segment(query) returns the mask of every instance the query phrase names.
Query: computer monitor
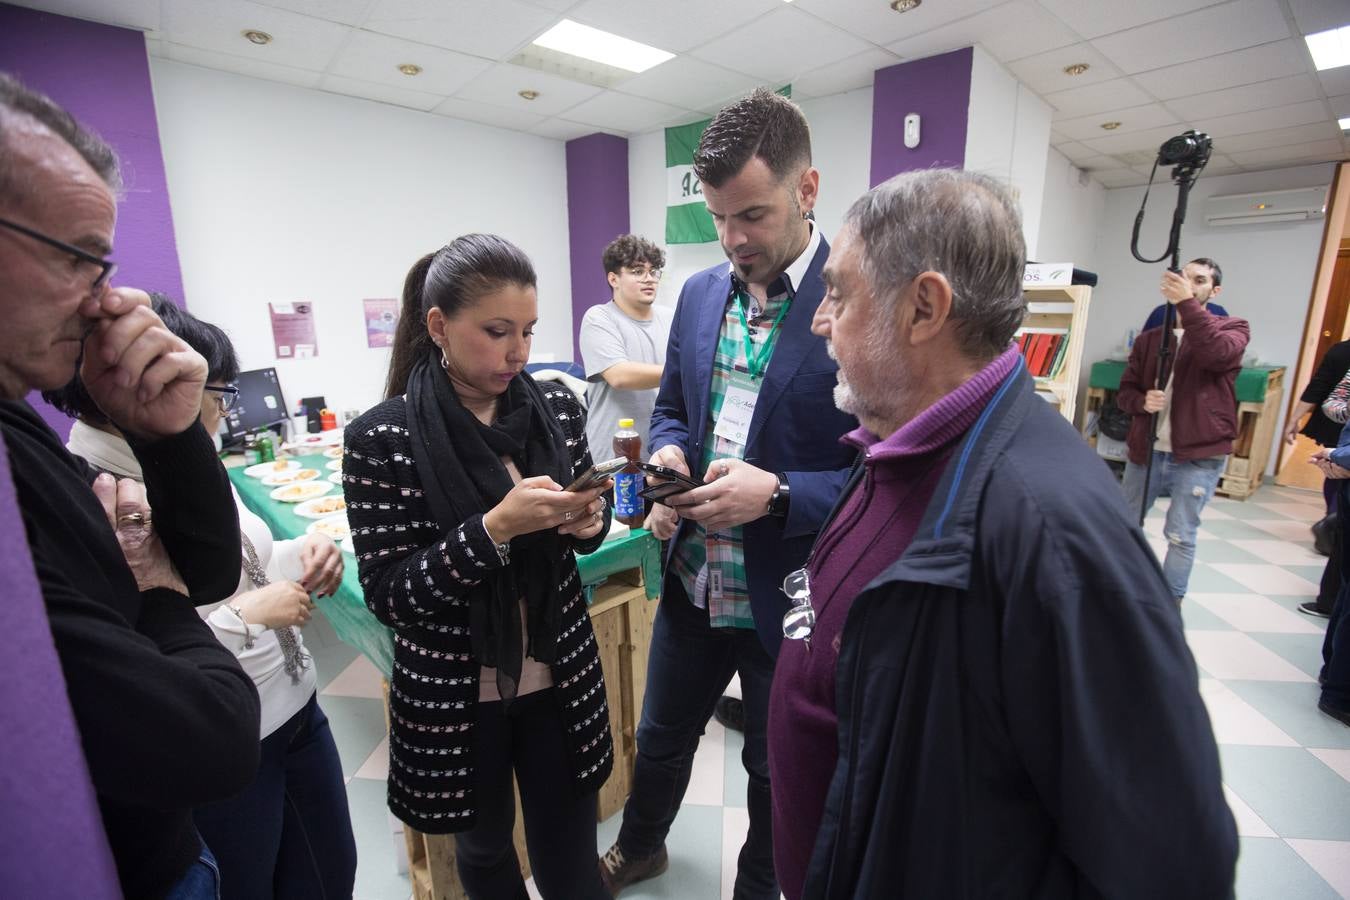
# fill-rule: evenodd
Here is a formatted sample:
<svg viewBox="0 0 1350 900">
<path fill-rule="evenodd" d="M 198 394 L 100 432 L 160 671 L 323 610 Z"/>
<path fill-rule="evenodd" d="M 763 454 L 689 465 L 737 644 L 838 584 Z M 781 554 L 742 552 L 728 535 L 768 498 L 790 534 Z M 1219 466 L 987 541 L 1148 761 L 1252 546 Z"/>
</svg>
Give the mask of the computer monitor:
<svg viewBox="0 0 1350 900">
<path fill-rule="evenodd" d="M 223 419 L 228 435 L 224 442 L 232 443 L 243 438 L 246 433 L 260 430 L 284 423 L 290 416 L 282 393 L 275 368 L 271 367 L 241 372 L 236 382 L 239 392 L 234 404 Z"/>
</svg>

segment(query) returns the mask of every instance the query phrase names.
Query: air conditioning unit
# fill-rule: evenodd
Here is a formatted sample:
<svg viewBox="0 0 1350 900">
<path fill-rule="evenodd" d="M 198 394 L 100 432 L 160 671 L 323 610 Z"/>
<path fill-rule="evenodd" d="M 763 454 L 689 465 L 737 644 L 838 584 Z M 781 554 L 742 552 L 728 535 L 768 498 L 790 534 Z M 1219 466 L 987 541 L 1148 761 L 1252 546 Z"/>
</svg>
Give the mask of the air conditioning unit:
<svg viewBox="0 0 1350 900">
<path fill-rule="evenodd" d="M 1329 186 L 1210 197 L 1205 205 L 1205 222 L 1212 227 L 1266 223 L 1307 221 L 1324 218 Z"/>
</svg>

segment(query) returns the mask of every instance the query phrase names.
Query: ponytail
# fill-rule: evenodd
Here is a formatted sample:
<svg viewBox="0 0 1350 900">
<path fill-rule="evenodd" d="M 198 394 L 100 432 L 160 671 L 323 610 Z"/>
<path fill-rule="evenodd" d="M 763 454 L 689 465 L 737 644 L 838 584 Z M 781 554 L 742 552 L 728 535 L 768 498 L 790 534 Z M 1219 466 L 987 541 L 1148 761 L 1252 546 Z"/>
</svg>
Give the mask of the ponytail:
<svg viewBox="0 0 1350 900">
<path fill-rule="evenodd" d="M 425 323 L 425 311 L 423 307 L 423 294 L 428 271 L 437 253 L 430 253 L 418 260 L 413 266 L 406 277 L 402 296 L 400 318 L 394 335 L 393 348 L 385 389 L 385 399 L 404 394 L 412 368 L 418 359 L 429 353 L 433 345 Z"/>
</svg>

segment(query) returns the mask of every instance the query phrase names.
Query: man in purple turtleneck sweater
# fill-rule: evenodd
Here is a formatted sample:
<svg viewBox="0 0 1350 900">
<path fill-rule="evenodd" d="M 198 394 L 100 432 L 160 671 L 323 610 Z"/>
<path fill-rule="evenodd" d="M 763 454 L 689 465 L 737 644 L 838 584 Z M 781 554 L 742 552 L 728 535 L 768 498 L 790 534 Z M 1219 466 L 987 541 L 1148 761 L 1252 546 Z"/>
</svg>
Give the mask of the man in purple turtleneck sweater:
<svg viewBox="0 0 1350 900">
<path fill-rule="evenodd" d="M 1039 398 L 1012 340 L 1024 313 L 1021 280 L 1025 257 L 1019 214 L 1006 189 L 986 176 L 949 169 L 905 173 L 875 188 L 850 207 L 823 274 L 828 291 L 813 324 L 840 365 L 834 402 L 862 424 L 840 440 L 861 452 L 858 466 L 805 564 L 807 590 L 794 592 L 772 686 L 768 733 L 775 869 L 787 898 L 1087 896 L 1223 899 L 1231 895 L 1237 833 L 1222 794 L 1215 743 L 1177 611 L 1159 567 L 1107 471 L 1063 418 Z"/>
</svg>

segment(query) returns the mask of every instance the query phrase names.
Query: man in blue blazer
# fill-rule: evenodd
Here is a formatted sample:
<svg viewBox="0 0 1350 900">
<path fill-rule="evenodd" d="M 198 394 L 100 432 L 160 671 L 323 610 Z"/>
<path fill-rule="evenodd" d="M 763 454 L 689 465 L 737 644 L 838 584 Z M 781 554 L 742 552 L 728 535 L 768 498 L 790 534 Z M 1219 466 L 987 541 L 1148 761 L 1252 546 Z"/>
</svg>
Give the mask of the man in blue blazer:
<svg viewBox="0 0 1350 900">
<path fill-rule="evenodd" d="M 744 707 L 749 831 L 739 859 L 735 898 L 778 898 L 773 862 L 766 736 L 769 691 L 788 601 L 781 588 L 785 575 L 803 565 L 818 530 L 841 492 L 855 454 L 838 440 L 857 425 L 833 403 L 837 366 L 810 328 L 825 291 L 820 275 L 830 249 L 808 215 L 816 202 L 819 174 L 810 164 L 810 132 L 801 111 L 789 100 L 762 89 L 720 111 L 702 135 L 693 165 L 731 266 L 719 265 L 690 277 L 682 289 L 671 329 L 666 364 L 650 428 L 651 462 L 681 471 L 704 485 L 654 507 L 647 526 L 668 545 L 661 603 L 654 626 L 632 788 L 617 841 L 600 859 L 601 874 L 612 892 L 665 871 L 668 861 L 664 842 L 688 784 L 698 740 L 733 672 L 740 675 Z"/>
</svg>

